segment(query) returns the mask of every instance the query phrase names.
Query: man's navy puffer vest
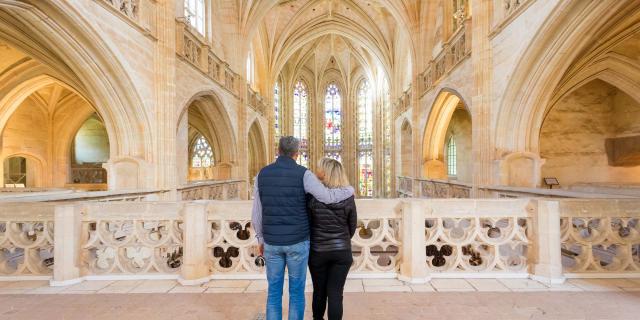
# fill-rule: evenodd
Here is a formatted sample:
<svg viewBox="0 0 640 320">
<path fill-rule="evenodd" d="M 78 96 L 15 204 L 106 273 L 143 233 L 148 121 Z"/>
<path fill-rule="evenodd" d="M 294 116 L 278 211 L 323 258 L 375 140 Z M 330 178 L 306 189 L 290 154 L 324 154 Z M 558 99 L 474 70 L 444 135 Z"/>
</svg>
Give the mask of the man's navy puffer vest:
<svg viewBox="0 0 640 320">
<path fill-rule="evenodd" d="M 309 239 L 310 233 L 309 220 L 306 205 L 306 194 L 303 181 L 306 168 L 297 164 L 291 157 L 279 156 L 275 162 L 262 169 L 258 176 L 258 190 L 262 206 L 262 224 L 264 241 L 268 244 L 282 246 L 295 244 Z"/>
</svg>

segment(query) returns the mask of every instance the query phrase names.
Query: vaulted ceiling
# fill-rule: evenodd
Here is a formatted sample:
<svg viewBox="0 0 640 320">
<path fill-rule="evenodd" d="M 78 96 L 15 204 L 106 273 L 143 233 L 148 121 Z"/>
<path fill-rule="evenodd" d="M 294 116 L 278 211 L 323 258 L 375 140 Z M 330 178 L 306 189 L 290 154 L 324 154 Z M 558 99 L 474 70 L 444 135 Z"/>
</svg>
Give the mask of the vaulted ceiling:
<svg viewBox="0 0 640 320">
<path fill-rule="evenodd" d="M 421 1 L 413 0 L 283 0 L 279 1 L 248 1 L 242 11 L 244 15 L 244 24 L 243 33 L 251 39 L 250 46 L 256 61 L 258 79 L 269 79 L 270 86 L 286 65 L 297 70 L 305 67 L 317 74 L 324 72 L 327 68 L 327 63 L 333 60 L 334 66 L 344 74 L 350 74 L 360 65 L 368 72 L 379 69 L 389 77 L 411 64 L 413 50 L 410 38 L 410 26 L 418 21 L 415 16 L 420 10 Z"/>
</svg>

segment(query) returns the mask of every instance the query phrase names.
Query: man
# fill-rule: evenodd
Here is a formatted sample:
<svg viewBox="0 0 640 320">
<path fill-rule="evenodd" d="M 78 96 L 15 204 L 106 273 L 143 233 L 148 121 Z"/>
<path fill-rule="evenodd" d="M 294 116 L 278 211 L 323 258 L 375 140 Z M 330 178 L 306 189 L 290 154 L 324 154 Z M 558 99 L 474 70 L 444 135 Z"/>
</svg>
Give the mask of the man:
<svg viewBox="0 0 640 320">
<path fill-rule="evenodd" d="M 306 204 L 307 193 L 312 195 L 321 202 L 328 203 L 340 202 L 354 195 L 354 189 L 350 187 L 335 189 L 327 189 L 311 171 L 296 163 L 299 152 L 299 140 L 291 136 L 279 139 L 279 156 L 275 162 L 262 169 L 256 178 L 254 192 L 254 200 L 252 216 L 252 222 L 259 244 L 259 252 L 265 257 L 268 286 L 268 293 L 266 313 L 268 320 L 282 320 L 282 295 L 285 271 L 285 266 L 288 270 L 290 302 L 289 303 L 289 320 L 302 320 L 304 315 L 305 301 L 304 295 L 309 249 L 310 228 Z"/>
</svg>

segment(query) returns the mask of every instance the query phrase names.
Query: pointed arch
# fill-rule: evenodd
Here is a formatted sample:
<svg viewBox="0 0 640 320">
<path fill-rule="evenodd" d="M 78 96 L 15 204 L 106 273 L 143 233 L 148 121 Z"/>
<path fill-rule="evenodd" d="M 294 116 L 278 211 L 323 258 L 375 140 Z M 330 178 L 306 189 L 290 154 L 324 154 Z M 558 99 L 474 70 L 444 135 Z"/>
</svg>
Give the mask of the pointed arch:
<svg viewBox="0 0 640 320">
<path fill-rule="evenodd" d="M 428 117 L 423 136 L 423 151 L 422 149 L 423 167 L 422 174 L 424 178 L 441 179 L 447 179 L 446 171 L 444 166 L 446 138 L 451 120 L 457 109 L 464 109 L 470 118 L 470 113 L 466 103 L 456 90 L 448 88 L 443 88 L 438 94 L 432 106 Z"/>
</svg>

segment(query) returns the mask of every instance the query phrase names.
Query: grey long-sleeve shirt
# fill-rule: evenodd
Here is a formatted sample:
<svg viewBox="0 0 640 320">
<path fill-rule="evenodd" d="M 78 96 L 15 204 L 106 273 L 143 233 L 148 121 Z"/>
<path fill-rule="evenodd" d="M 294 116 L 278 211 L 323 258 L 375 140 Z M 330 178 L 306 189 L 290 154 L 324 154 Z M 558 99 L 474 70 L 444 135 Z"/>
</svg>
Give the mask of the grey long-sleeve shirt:
<svg viewBox="0 0 640 320">
<path fill-rule="evenodd" d="M 350 186 L 342 188 L 330 189 L 325 186 L 311 171 L 307 170 L 303 177 L 304 190 L 315 197 L 318 201 L 329 204 L 343 201 L 354 195 L 354 188 Z M 252 224 L 259 243 L 263 245 L 262 212 L 262 206 L 259 194 L 258 181 L 257 176 L 254 182 L 254 199 L 252 213 Z"/>
</svg>

